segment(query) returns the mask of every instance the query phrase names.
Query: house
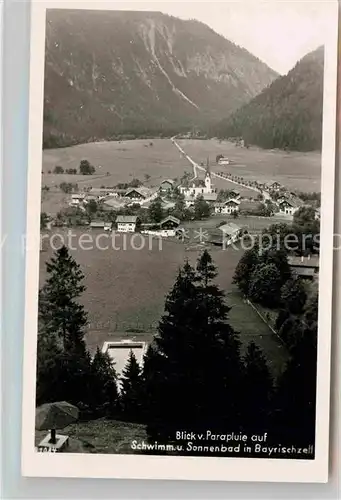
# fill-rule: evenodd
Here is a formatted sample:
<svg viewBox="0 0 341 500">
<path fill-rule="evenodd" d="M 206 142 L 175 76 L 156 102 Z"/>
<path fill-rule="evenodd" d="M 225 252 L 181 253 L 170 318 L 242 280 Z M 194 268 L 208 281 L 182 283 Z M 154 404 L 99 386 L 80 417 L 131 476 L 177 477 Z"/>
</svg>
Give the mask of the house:
<svg viewBox="0 0 341 500">
<path fill-rule="evenodd" d="M 151 190 L 145 187 L 140 187 L 138 188 L 131 188 L 126 191 L 125 196 L 125 197 L 130 199 L 134 201 L 141 201 L 146 199 L 150 197 L 151 195 Z"/>
<path fill-rule="evenodd" d="M 114 188 L 109 188 L 103 187 L 101 188 L 91 188 L 88 194 L 88 198 L 89 196 L 93 196 L 97 198 L 97 200 L 100 199 L 104 198 L 108 196 L 113 196 L 116 194 L 117 196 L 117 190 Z"/>
<path fill-rule="evenodd" d="M 217 245 L 221 246 L 225 248 L 231 244 L 239 240 L 243 233 L 243 229 L 236 224 L 232 223 L 226 223 L 210 231 L 209 232 L 209 240 L 211 244 Z"/>
<path fill-rule="evenodd" d="M 208 203 L 212 203 L 216 202 L 218 195 L 216 192 L 211 192 L 213 193 L 204 193 L 202 196 L 205 202 L 206 201 Z"/>
<path fill-rule="evenodd" d="M 117 231 L 126 233 L 129 232 L 135 232 L 138 221 L 138 217 L 136 216 L 128 216 L 118 215 L 116 219 Z"/>
<path fill-rule="evenodd" d="M 84 203 L 87 203 L 91 201 L 96 201 L 96 202 L 98 201 L 98 197 L 97 196 L 92 194 L 88 194 L 88 196 L 87 194 L 84 200 Z"/>
<path fill-rule="evenodd" d="M 169 215 L 160 222 L 160 226 L 162 230 L 168 229 L 166 230 L 170 229 L 174 230 L 179 227 L 181 220 L 171 215 Z"/>
<path fill-rule="evenodd" d="M 223 157 L 219 159 L 218 162 L 219 165 L 228 165 L 230 164 L 230 160 L 226 157 Z"/>
<path fill-rule="evenodd" d="M 159 223 L 147 223 L 143 224 L 143 228 L 142 233 L 163 238 L 164 237 L 172 237 L 176 236 L 179 230 L 179 227 L 181 220 L 171 215 L 170 215 L 165 218 Z"/>
<path fill-rule="evenodd" d="M 239 211 L 240 201 L 241 200 L 231 199 L 221 203 L 215 203 L 214 208 L 215 213 L 218 214 L 231 214 Z"/>
<path fill-rule="evenodd" d="M 288 256 L 288 263 L 293 275 L 299 278 L 303 279 L 307 279 L 314 280 L 318 279 L 319 267 L 319 256 L 309 256 L 307 257 Z"/>
<path fill-rule="evenodd" d="M 94 221 L 90 223 L 90 228 L 93 229 L 101 229 L 105 231 L 111 231 L 112 229 L 112 224 L 111 222 L 99 221 Z"/>
<path fill-rule="evenodd" d="M 110 231 L 112 230 L 112 226 L 113 226 L 112 222 L 105 222 L 104 227 L 104 231 Z"/>
<path fill-rule="evenodd" d="M 175 183 L 174 180 L 170 179 L 166 179 L 161 182 L 159 190 L 163 193 L 171 192 L 174 188 L 175 187 Z"/>
<path fill-rule="evenodd" d="M 298 209 L 303 205 L 303 202 L 298 198 L 283 198 L 278 201 L 279 213 L 281 214 L 293 216 Z"/>
<path fill-rule="evenodd" d="M 184 199 L 185 205 L 186 208 L 190 208 L 190 207 L 194 206 L 195 200 L 195 195 L 185 195 Z"/>
<path fill-rule="evenodd" d="M 236 224 L 232 223 L 228 223 L 223 225 L 218 228 L 223 234 L 223 239 L 226 246 L 234 242 L 238 241 L 242 234 L 242 228 Z"/>
<path fill-rule="evenodd" d="M 281 188 L 281 184 L 276 181 L 273 182 L 269 184 L 268 185 L 268 189 L 272 191 L 279 191 Z"/>
<path fill-rule="evenodd" d="M 71 195 L 71 199 L 70 206 L 78 207 L 79 206 L 84 202 L 85 198 L 85 193 L 76 193 L 78 194 L 73 194 Z"/>
</svg>

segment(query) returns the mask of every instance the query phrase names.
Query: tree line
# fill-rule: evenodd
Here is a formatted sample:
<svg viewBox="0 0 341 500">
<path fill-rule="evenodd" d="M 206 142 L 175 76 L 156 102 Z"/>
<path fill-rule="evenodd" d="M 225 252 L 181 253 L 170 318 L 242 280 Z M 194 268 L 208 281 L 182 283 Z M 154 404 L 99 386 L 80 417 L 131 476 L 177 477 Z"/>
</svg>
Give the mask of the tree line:
<svg viewBox="0 0 341 500">
<path fill-rule="evenodd" d="M 180 429 L 189 429 L 195 432 L 204 432 L 208 429 L 218 433 L 228 431 L 254 433 L 267 431 L 273 443 L 292 444 L 306 446 L 313 443 L 315 428 L 316 330 L 313 307 L 305 317 L 306 322 L 291 353 L 289 362 L 278 380 L 274 380 L 269 367 L 269 362 L 259 347 L 253 342 L 243 349 L 238 334 L 229 323 L 229 309 L 223 292 L 215 282 L 217 271 L 209 253 L 205 249 L 194 267 L 188 261 L 179 270 L 172 288 L 166 297 L 164 311 L 153 341 L 149 346 L 141 368 L 132 352 L 120 379 L 118 379 L 114 364 L 109 355 L 98 350 L 92 358 L 83 339 L 88 317 L 79 299 L 85 290 L 81 269 L 63 246 L 47 264 L 47 279 L 39 294 L 39 322 L 36 401 L 38 405 L 49 401 L 66 400 L 78 406 L 84 418 L 106 417 L 145 424 L 149 439 L 164 442 L 175 442 L 175 432 Z"/>
<path fill-rule="evenodd" d="M 315 219 L 315 213 L 313 207 L 301 207 L 294 216 L 292 224 L 275 224 L 266 229 L 252 247 L 243 254 L 235 270 L 234 281 L 244 296 L 256 303 L 273 311 L 275 319 L 273 326 L 289 350 L 294 349 L 299 339 L 303 336 L 307 326 L 317 328 L 317 322 L 318 287 L 316 283 L 300 279 L 292 274 L 288 262 L 288 255 L 302 256 L 319 253 L 319 244 L 314 244 L 314 237 L 319 235 L 319 221 Z M 272 238 L 273 244 L 267 248 L 268 237 Z M 262 250 L 262 242 L 266 248 Z"/>
</svg>

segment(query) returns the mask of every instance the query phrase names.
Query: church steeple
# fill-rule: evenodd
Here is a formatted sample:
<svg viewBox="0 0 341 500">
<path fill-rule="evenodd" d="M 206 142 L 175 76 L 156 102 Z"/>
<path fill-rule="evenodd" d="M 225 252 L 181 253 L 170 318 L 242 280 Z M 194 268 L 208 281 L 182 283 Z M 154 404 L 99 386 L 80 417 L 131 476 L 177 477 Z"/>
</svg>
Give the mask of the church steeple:
<svg viewBox="0 0 341 500">
<path fill-rule="evenodd" d="M 205 176 L 205 185 L 208 190 L 211 190 L 211 174 L 209 168 L 209 166 L 207 166 Z"/>
</svg>

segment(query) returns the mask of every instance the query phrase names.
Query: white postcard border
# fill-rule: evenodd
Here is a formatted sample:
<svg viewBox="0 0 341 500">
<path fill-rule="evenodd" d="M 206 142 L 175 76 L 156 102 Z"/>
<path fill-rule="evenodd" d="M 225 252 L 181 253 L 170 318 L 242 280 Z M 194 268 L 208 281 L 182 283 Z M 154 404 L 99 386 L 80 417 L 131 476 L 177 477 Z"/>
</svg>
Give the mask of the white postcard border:
<svg viewBox="0 0 341 500">
<path fill-rule="evenodd" d="M 338 6 L 336 1 L 323 1 L 325 8 L 330 10 L 331 28 L 326 35 L 325 56 L 322 169 L 321 185 L 322 201 L 321 239 L 323 243 L 320 258 L 319 329 L 318 340 L 317 400 L 315 460 L 196 457 L 181 457 L 130 455 L 81 454 L 59 454 L 37 453 L 34 448 L 37 325 L 37 302 L 39 279 L 40 209 L 42 151 L 44 53 L 45 47 L 45 8 L 57 8 L 116 9 L 118 2 L 73 2 L 32 0 L 31 13 L 29 127 L 28 176 L 26 243 L 25 320 L 22 440 L 22 475 L 32 477 L 57 477 L 204 480 L 281 482 L 327 482 L 328 477 L 331 333 L 331 321 L 333 265 L 334 200 L 336 121 L 337 39 Z M 135 6 L 142 2 L 134 2 Z"/>
</svg>

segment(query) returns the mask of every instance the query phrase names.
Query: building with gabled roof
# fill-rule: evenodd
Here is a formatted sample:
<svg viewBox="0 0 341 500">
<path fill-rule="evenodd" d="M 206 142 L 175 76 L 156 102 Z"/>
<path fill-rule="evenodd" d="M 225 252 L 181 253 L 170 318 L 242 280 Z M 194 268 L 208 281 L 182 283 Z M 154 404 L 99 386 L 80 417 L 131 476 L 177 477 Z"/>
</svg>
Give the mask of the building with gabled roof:
<svg viewBox="0 0 341 500">
<path fill-rule="evenodd" d="M 90 228 L 93 229 L 102 229 L 105 231 L 111 231 L 112 229 L 112 223 L 101 220 L 102 221 L 94 221 L 90 222 Z"/>
<path fill-rule="evenodd" d="M 314 280 L 318 279 L 319 267 L 319 257 L 315 255 L 305 257 L 303 256 L 288 256 L 288 263 L 293 275 L 299 278 L 303 279 L 307 279 Z"/>
<path fill-rule="evenodd" d="M 135 232 L 138 222 L 138 218 L 137 216 L 119 215 L 116 219 L 117 231 L 126 233 L 129 232 Z"/>
<path fill-rule="evenodd" d="M 173 190 L 175 186 L 175 181 L 171 179 L 166 179 L 161 182 L 159 190 L 162 192 L 169 192 Z"/>
<path fill-rule="evenodd" d="M 139 201 L 140 200 L 144 200 L 150 197 L 152 193 L 150 189 L 142 186 L 142 187 L 128 189 L 125 194 L 125 197 L 132 199 L 130 200 L 135 200 Z"/>
<path fill-rule="evenodd" d="M 222 246 L 225 248 L 231 244 L 238 241 L 241 237 L 243 233 L 243 229 L 238 225 L 234 223 L 230 222 L 221 225 L 217 228 L 208 231 L 209 235 L 209 240 L 211 244 Z"/>
<path fill-rule="evenodd" d="M 171 215 L 169 215 L 163 219 L 159 224 L 162 229 L 173 229 L 178 228 L 181 222 L 178 218 Z"/>
<path fill-rule="evenodd" d="M 240 200 L 233 199 L 229 199 L 224 202 L 216 203 L 214 205 L 214 210 L 216 214 L 231 214 L 239 211 L 240 201 Z"/>
<path fill-rule="evenodd" d="M 282 214 L 293 216 L 298 209 L 304 205 L 304 202 L 300 199 L 296 197 L 283 197 L 285 198 L 281 198 L 278 202 L 279 212 Z"/>
</svg>

